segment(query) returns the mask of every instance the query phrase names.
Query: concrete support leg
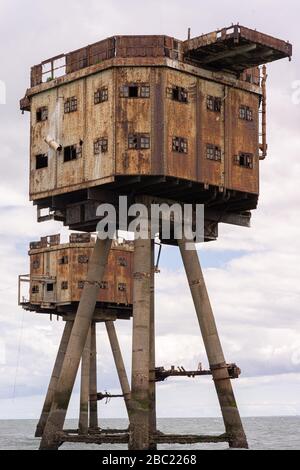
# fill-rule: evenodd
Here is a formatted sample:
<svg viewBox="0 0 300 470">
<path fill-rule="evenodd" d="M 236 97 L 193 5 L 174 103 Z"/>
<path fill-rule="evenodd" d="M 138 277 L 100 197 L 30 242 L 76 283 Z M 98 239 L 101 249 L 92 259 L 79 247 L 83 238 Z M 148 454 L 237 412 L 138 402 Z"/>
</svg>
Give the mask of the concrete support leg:
<svg viewBox="0 0 300 470">
<path fill-rule="evenodd" d="M 40 449 L 57 449 L 60 444 L 57 433 L 63 429 L 66 414 L 81 358 L 93 316 L 100 287 L 104 274 L 112 241 L 108 239 L 104 241 L 97 239 L 89 264 L 87 279 L 83 291 L 74 323 L 59 379 L 56 388 L 51 409 L 44 432 L 40 447 Z"/>
<path fill-rule="evenodd" d="M 194 244 L 189 243 L 189 248 L 194 248 L 186 251 L 186 240 L 183 239 L 178 242 L 195 307 L 202 335 L 214 381 L 221 409 L 230 447 L 235 448 L 248 448 L 247 440 L 244 432 L 243 427 L 235 399 L 225 360 L 208 294 L 196 249 Z"/>
<path fill-rule="evenodd" d="M 44 403 L 40 419 L 37 426 L 36 430 L 35 437 L 42 437 L 44 430 L 52 404 L 54 394 L 60 374 L 61 370 L 67 347 L 72 330 L 73 322 L 66 322 L 57 355 L 50 381 L 46 397 Z"/>
<path fill-rule="evenodd" d="M 105 322 L 110 344 L 114 359 L 116 368 L 118 375 L 127 411 L 129 420 L 131 423 L 131 392 L 129 383 L 124 363 L 118 339 L 115 328 L 114 322 L 112 321 Z"/>
<path fill-rule="evenodd" d="M 97 430 L 99 426 L 98 421 L 98 412 L 97 389 L 97 354 L 96 331 L 96 323 L 93 321 L 91 329 L 91 345 L 90 368 L 90 425 L 90 429 Z"/>
<path fill-rule="evenodd" d="M 150 405 L 149 423 L 150 431 L 150 449 L 154 450 L 158 447 L 151 438 L 157 431 L 156 412 L 156 392 L 155 369 L 155 304 L 155 274 L 154 270 L 155 258 L 155 241 L 151 239 L 151 269 L 152 267 L 151 276 L 151 296 L 150 300 L 151 304 L 150 317 L 150 372 L 149 376 L 150 384 L 149 382 Z"/>
<path fill-rule="evenodd" d="M 91 330 L 90 328 L 84 349 L 81 361 L 81 378 L 80 401 L 79 429 L 79 434 L 88 434 L 89 416 L 89 399 L 90 377 L 90 366 L 91 344 Z"/>
<path fill-rule="evenodd" d="M 150 443 L 149 437 L 150 431 L 150 422 L 149 418 L 150 408 L 149 378 L 150 362 L 150 321 L 151 299 L 151 276 L 152 272 L 151 259 L 151 241 L 150 237 L 146 240 L 135 239 L 134 263 L 133 298 L 133 334 L 132 357 L 132 384 L 131 391 L 133 411 L 132 410 L 131 428 L 129 444 L 129 450 L 144 450 L 149 449 Z"/>
</svg>

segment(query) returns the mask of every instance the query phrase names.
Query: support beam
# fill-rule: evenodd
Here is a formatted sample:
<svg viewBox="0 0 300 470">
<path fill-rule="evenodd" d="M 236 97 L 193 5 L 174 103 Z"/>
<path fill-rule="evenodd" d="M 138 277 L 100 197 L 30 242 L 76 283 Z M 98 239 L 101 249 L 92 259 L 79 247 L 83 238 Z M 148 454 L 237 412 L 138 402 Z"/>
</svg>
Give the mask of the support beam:
<svg viewBox="0 0 300 470">
<path fill-rule="evenodd" d="M 88 433 L 89 423 L 89 400 L 90 378 L 90 366 L 91 344 L 91 327 L 89 331 L 84 349 L 81 362 L 81 379 L 80 402 L 79 429 L 79 434 L 83 435 Z"/>
<path fill-rule="evenodd" d="M 234 57 L 245 54 L 251 52 L 257 48 L 257 44 L 249 44 L 251 45 L 240 46 L 235 48 L 231 50 L 223 51 L 208 58 L 201 60 L 202 65 L 203 64 L 208 64 L 223 60 L 229 58 Z"/>
<path fill-rule="evenodd" d="M 149 418 L 150 408 L 149 378 L 150 362 L 150 321 L 151 299 L 151 274 L 152 270 L 151 261 L 151 240 L 150 233 L 147 240 L 138 239 L 135 233 L 134 269 L 133 278 L 133 332 L 132 355 L 132 383 L 131 392 L 133 409 L 132 413 L 130 438 L 129 445 L 129 450 L 145 450 L 149 449 L 150 443 L 150 422 Z"/>
<path fill-rule="evenodd" d="M 93 322 L 91 328 L 91 344 L 90 367 L 90 386 L 89 384 L 90 392 L 90 422 L 89 426 L 91 430 L 97 430 L 99 426 L 98 423 L 98 412 L 97 389 L 97 353 L 96 330 L 96 324 L 97 323 Z"/>
<path fill-rule="evenodd" d="M 79 365 L 93 316 L 101 283 L 103 279 L 112 240 L 108 239 L 103 241 L 97 238 L 95 246 L 91 257 L 89 263 L 87 278 L 82 294 L 71 335 L 54 396 L 53 402 L 41 442 L 40 449 L 57 449 L 61 443 L 57 441 L 56 433 L 62 431 L 70 399 Z"/>
<path fill-rule="evenodd" d="M 131 423 L 131 391 L 123 359 L 119 344 L 118 338 L 116 333 L 115 326 L 113 321 L 106 321 L 105 324 L 109 340 L 115 363 L 116 368 L 118 375 L 122 391 L 124 398 L 129 420 Z"/>
<path fill-rule="evenodd" d="M 178 241 L 179 246 L 185 269 L 194 303 L 202 335 L 218 397 L 228 438 L 229 446 L 233 448 L 248 448 L 247 440 L 243 428 L 236 402 L 224 356 L 207 290 L 196 249 L 195 244 L 189 242 L 189 250 L 186 249 L 187 240 L 183 239 Z"/>
<path fill-rule="evenodd" d="M 151 240 L 151 271 L 150 312 L 150 362 L 149 385 L 150 412 L 149 416 L 150 424 L 149 422 L 150 432 L 150 449 L 153 450 L 157 449 L 157 446 L 155 442 L 152 438 L 157 431 L 156 412 L 156 386 L 155 357 L 156 359 L 155 350 L 155 240 Z"/>
<path fill-rule="evenodd" d="M 52 404 L 54 394 L 60 374 L 68 343 L 71 334 L 73 323 L 72 321 L 67 321 L 65 324 L 63 333 L 59 347 L 51 378 L 50 381 L 46 397 L 44 403 L 40 419 L 37 426 L 36 430 L 35 437 L 42 437 L 44 430 Z"/>
<path fill-rule="evenodd" d="M 174 435 L 159 433 L 156 437 L 156 442 L 160 444 L 174 444 L 189 445 L 199 443 L 214 443 L 227 442 L 228 438 L 225 434 L 219 436 L 201 435 Z"/>
</svg>

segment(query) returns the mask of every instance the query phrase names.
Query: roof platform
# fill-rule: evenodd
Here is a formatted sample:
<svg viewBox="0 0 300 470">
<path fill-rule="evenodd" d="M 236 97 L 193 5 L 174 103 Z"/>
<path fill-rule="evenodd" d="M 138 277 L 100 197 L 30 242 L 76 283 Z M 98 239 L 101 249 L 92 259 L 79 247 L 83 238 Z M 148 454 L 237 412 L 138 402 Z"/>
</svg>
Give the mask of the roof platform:
<svg viewBox="0 0 300 470">
<path fill-rule="evenodd" d="M 206 34 L 188 40 L 183 42 L 184 59 L 191 62 L 195 65 L 213 70 L 233 72 L 233 73 L 240 74 L 247 69 L 251 68 L 277 60 L 284 58 L 291 59 L 292 53 L 292 46 L 290 43 L 245 27 L 238 25 L 232 25 L 232 26 Z"/>
</svg>

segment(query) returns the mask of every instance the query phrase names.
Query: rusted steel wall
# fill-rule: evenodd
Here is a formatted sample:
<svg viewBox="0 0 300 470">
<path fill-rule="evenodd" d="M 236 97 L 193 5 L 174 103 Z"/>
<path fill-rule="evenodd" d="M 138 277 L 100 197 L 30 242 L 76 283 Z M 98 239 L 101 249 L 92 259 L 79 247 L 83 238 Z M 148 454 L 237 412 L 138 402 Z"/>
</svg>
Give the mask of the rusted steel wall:
<svg viewBox="0 0 300 470">
<path fill-rule="evenodd" d="M 215 32 L 208 33 L 201 36 L 189 39 L 184 42 L 183 45 L 184 52 L 186 52 L 192 49 L 196 49 L 205 46 L 212 44 L 214 44 L 217 40 L 217 31 L 213 31 Z"/>
<path fill-rule="evenodd" d="M 259 86 L 260 84 L 260 69 L 259 67 L 255 67 L 253 68 L 247 69 L 241 74 L 240 79 L 250 83 L 252 83 Z"/>
<path fill-rule="evenodd" d="M 226 149 L 225 185 L 229 188 L 244 191 L 247 187 L 247 192 L 258 194 L 259 190 L 259 97 L 252 94 L 229 88 L 225 104 L 225 115 L 226 131 L 225 135 Z M 235 163 L 235 158 L 241 152 L 248 153 L 253 156 L 253 168 L 243 168 Z M 239 118 L 239 110 L 241 105 L 247 106 L 253 111 L 253 121 L 248 121 Z"/>
<path fill-rule="evenodd" d="M 30 193 L 32 197 L 41 193 L 61 188 L 72 188 L 75 184 L 84 185 L 85 180 L 90 182 L 114 174 L 114 83 L 112 70 L 107 70 L 103 72 L 86 78 L 34 96 L 31 105 L 31 151 L 30 174 Z M 76 145 L 81 155 L 75 160 L 64 163 L 64 151 L 56 152 L 50 149 L 44 139 L 49 135 L 64 147 L 72 145 Z M 94 140 L 103 137 L 108 138 L 108 151 L 104 154 L 94 155 Z M 108 90 L 108 100 L 98 105 L 94 105 L 94 94 L 96 90 L 106 86 Z M 64 104 L 67 98 L 77 97 L 77 112 L 64 113 Z M 36 169 L 36 155 L 48 153 L 48 164 L 46 168 Z M 48 120 L 37 123 L 36 114 L 37 110 L 44 106 L 48 107 Z"/>
<path fill-rule="evenodd" d="M 91 243 L 69 244 L 40 248 L 30 251 L 30 303 L 34 305 L 53 304 L 52 306 L 66 304 L 79 301 L 81 296 L 84 283 L 87 275 L 88 261 L 91 255 L 93 248 L 93 242 Z M 102 287 L 99 294 L 98 301 L 111 304 L 117 304 L 128 305 L 132 304 L 132 290 L 133 248 L 129 243 L 125 245 L 116 245 L 111 249 Z M 53 284 L 53 290 L 46 289 L 49 284 Z M 38 287 L 38 292 L 34 292 L 36 287 Z"/>
<path fill-rule="evenodd" d="M 116 39 L 116 52 L 117 56 L 122 57 L 134 57 L 147 56 L 154 57 L 161 56 L 165 55 L 165 36 L 118 36 Z"/>
<path fill-rule="evenodd" d="M 141 174 L 146 175 L 151 173 L 151 147 L 153 139 L 151 135 L 151 101 L 150 97 L 145 98 L 141 97 L 130 98 L 122 96 L 122 87 L 129 85 L 150 85 L 151 75 L 151 67 L 135 68 L 125 67 L 117 70 L 116 81 L 116 113 L 115 117 L 116 137 L 116 174 L 121 175 L 132 175 Z M 130 149 L 128 143 L 128 137 L 132 134 L 149 134 L 150 138 L 150 149 Z"/>
<path fill-rule="evenodd" d="M 81 69 L 82 68 L 96 64 L 100 62 L 115 57 L 115 38 L 109 38 L 87 46 L 75 51 L 73 51 L 66 55 L 66 74 L 71 73 Z"/>
<path fill-rule="evenodd" d="M 174 176 L 191 180 L 196 180 L 197 176 L 196 138 L 196 108 L 195 104 L 197 99 L 197 79 L 191 75 L 168 69 L 166 71 L 166 87 L 165 96 L 166 102 L 165 106 L 166 138 L 167 143 L 166 152 L 166 162 L 165 173 L 170 176 Z M 167 93 L 174 85 L 185 89 L 188 94 L 187 102 L 179 102 L 172 99 Z M 173 139 L 176 137 L 187 139 L 187 144 L 188 148 L 186 153 L 173 152 Z"/>
<path fill-rule="evenodd" d="M 167 158 L 165 149 L 166 147 L 166 129 L 167 123 L 165 118 L 166 108 L 166 102 L 165 98 L 166 94 L 166 74 L 165 69 L 151 67 L 150 84 L 151 114 L 151 175 L 164 175 L 167 167 Z"/>
<path fill-rule="evenodd" d="M 37 281 L 36 279 L 41 277 L 44 272 L 44 257 L 41 253 L 37 253 L 30 256 L 30 302 L 33 304 L 38 304 L 42 301 L 43 295 L 42 287 Z M 38 287 L 38 290 L 35 290 L 34 287 Z"/>
<path fill-rule="evenodd" d="M 197 138 L 199 143 L 200 148 L 198 174 L 198 180 L 207 184 L 211 184 L 217 186 L 224 186 L 224 167 L 225 157 L 224 112 L 225 87 L 217 83 L 202 80 L 198 82 L 199 92 L 197 106 L 200 110 L 200 114 L 197 125 L 198 130 L 198 134 Z M 211 145 L 219 147 L 221 151 L 221 161 L 207 159 L 207 145 Z M 208 95 L 221 100 L 221 111 L 217 112 L 207 109 L 207 103 Z"/>
<path fill-rule="evenodd" d="M 243 90 L 212 80 L 200 78 L 193 74 L 166 67 L 123 67 L 105 70 L 33 96 L 31 104 L 31 156 L 30 191 L 32 199 L 61 192 L 66 192 L 101 184 L 115 175 L 165 175 L 258 194 L 258 118 L 259 94 Z M 63 146 L 76 145 L 81 152 L 76 160 L 64 162 L 64 152 L 55 152 L 43 141 L 48 134 Z M 254 157 L 254 169 L 243 168 L 233 164 L 233 157 L 240 152 L 252 153 Z M 141 134 L 149 136 L 150 148 L 130 149 L 128 139 L 130 134 Z M 124 85 L 150 86 L 148 97 L 124 97 Z M 187 91 L 187 102 L 180 102 L 170 98 L 170 91 L 175 85 Z M 187 154 L 173 151 L 172 143 L 174 136 L 187 139 Z M 222 155 L 221 161 L 209 160 L 207 156 L 207 144 L 219 147 Z M 215 112 L 207 109 L 207 96 L 221 98 L 221 112 Z M 250 122 L 239 119 L 239 105 L 250 106 L 254 119 Z M 48 168 L 36 169 L 36 155 L 48 152 Z M 77 100 L 77 111 L 64 114 L 64 102 L 74 96 Z M 100 138 L 107 139 L 107 150 L 98 154 L 94 154 L 94 141 Z M 48 106 L 48 121 L 36 122 L 36 110 L 43 106 Z M 107 99 L 99 104 L 94 104 L 94 95 L 97 89 L 107 88 Z"/>
<path fill-rule="evenodd" d="M 57 281 L 55 286 L 56 294 L 56 301 L 62 302 L 70 302 L 72 293 L 71 289 L 69 289 L 69 281 L 71 274 L 72 265 L 71 265 L 69 260 L 70 256 L 70 249 L 66 248 L 66 249 L 61 250 L 57 253 L 54 251 L 50 252 L 52 257 L 54 266 L 53 267 L 56 271 L 56 275 Z M 67 281 L 68 285 L 62 285 Z"/>
<path fill-rule="evenodd" d="M 113 70 L 107 70 L 86 78 L 86 84 L 85 115 L 85 128 L 83 149 L 84 181 L 89 181 L 98 180 L 105 177 L 113 175 L 115 170 L 115 135 L 114 130 L 115 108 L 114 104 L 115 98 L 115 87 L 114 74 Z M 106 152 L 94 155 L 94 141 L 101 138 L 105 138 L 108 142 L 108 147 Z M 108 96 L 108 100 L 98 104 L 94 105 L 94 98 L 95 90 L 107 89 Z"/>
<path fill-rule="evenodd" d="M 40 154 L 44 154 L 48 152 L 49 148 L 44 140 L 50 132 L 50 122 L 55 113 L 56 105 L 57 89 L 53 89 L 36 95 L 32 101 L 31 118 L 31 124 L 30 141 L 31 139 L 30 152 L 31 156 L 30 161 L 30 194 L 37 194 L 46 190 L 49 191 L 54 190 L 57 186 L 57 182 L 56 178 L 57 172 L 57 160 L 55 152 L 49 152 L 48 159 L 48 167 L 40 170 L 36 170 L 36 155 Z M 36 113 L 39 108 L 44 106 L 48 108 L 48 121 L 37 122 Z"/>
<path fill-rule="evenodd" d="M 116 39 L 116 50 L 115 48 L 116 57 L 160 57 L 164 56 L 176 59 L 178 59 L 179 46 L 181 42 L 171 37 L 163 36 L 148 35 L 146 36 L 117 36 Z"/>
<path fill-rule="evenodd" d="M 63 147 L 73 145 L 80 146 L 80 141 L 84 143 L 85 139 L 86 119 L 86 81 L 75 81 L 58 89 L 58 95 L 57 99 L 59 112 L 56 117 L 58 126 L 58 135 L 57 140 Z M 84 178 L 84 158 L 85 146 L 81 145 L 81 155 L 76 160 L 64 163 L 64 156 L 62 151 L 57 154 L 57 187 L 60 188 L 70 185 L 81 183 Z M 64 114 L 64 102 L 72 97 L 76 97 L 77 101 L 77 111 Z"/>
</svg>

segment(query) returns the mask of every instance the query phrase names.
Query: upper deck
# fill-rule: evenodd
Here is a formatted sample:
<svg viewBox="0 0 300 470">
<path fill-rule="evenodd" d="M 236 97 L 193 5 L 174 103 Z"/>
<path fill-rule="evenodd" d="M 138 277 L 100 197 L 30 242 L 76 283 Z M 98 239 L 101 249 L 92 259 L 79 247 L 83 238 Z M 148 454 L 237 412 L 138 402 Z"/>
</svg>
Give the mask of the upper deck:
<svg viewBox="0 0 300 470">
<path fill-rule="evenodd" d="M 74 229 L 85 230 L 87 222 L 91 231 L 95 230 L 94 207 L 102 200 L 98 190 L 109 191 L 114 194 L 147 195 L 183 202 L 202 203 L 221 212 L 240 214 L 256 208 L 259 194 L 259 166 L 266 153 L 266 109 L 265 102 L 266 74 L 260 75 L 259 65 L 283 58 L 291 58 L 293 48 L 289 43 L 241 26 L 237 25 L 183 41 L 167 36 L 115 36 L 77 50 L 48 59 L 31 68 L 31 87 L 21 101 L 21 109 L 31 111 L 30 180 L 30 198 L 40 209 L 49 208 L 52 215 Z"/>
<path fill-rule="evenodd" d="M 163 35 L 131 36 L 114 36 L 65 54 L 61 54 L 43 61 L 39 64 L 32 67 L 31 72 L 31 88 L 44 83 L 48 83 L 53 80 L 104 62 L 116 58 L 126 59 L 131 58 L 168 58 L 179 62 L 188 63 L 207 70 L 224 71 L 236 74 L 249 81 L 249 77 L 242 76 L 244 71 L 282 58 L 292 58 L 292 45 L 288 42 L 273 37 L 239 25 L 235 25 L 190 39 L 184 41 L 171 37 Z M 253 79 L 253 83 L 259 84 L 257 74 Z"/>
</svg>

